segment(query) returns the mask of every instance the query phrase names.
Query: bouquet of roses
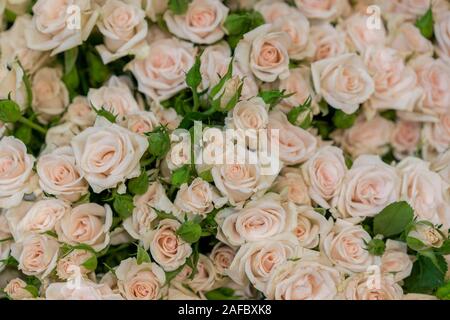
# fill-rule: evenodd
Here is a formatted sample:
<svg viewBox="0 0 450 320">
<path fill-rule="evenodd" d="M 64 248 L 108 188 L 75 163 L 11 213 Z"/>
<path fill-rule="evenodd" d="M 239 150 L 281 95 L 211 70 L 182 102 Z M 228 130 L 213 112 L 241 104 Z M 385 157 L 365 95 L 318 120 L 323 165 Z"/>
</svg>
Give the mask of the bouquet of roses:
<svg viewBox="0 0 450 320">
<path fill-rule="evenodd" d="M 11 299 L 283 299 L 450 299 L 450 41 L 450 3 L 445 0 L 291 0 L 0 0 L 0 297 Z"/>
</svg>

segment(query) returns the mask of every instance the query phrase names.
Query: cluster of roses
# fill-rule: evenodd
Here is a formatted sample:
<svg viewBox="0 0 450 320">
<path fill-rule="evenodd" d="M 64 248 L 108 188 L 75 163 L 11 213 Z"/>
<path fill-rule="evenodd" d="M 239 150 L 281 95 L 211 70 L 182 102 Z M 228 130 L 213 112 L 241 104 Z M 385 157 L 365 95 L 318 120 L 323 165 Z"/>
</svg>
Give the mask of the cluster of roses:
<svg viewBox="0 0 450 320">
<path fill-rule="evenodd" d="M 437 299 L 449 299 L 450 224 L 450 3 L 445 0 L 289 0 L 3 0 L 0 4 L 1 29 L 0 36 L 0 284 L 3 296 L 12 299 Z M 235 136 L 226 136 L 226 130 L 267 132 L 267 139 L 277 146 L 279 157 L 274 170 L 267 171 L 262 161 L 228 163 L 223 155 L 239 153 Z M 241 147 L 252 157 L 263 151 L 251 133 Z M 206 151 L 212 163 L 196 163 L 195 158 Z M 194 134 L 195 121 L 203 121 L 199 137 Z"/>
</svg>

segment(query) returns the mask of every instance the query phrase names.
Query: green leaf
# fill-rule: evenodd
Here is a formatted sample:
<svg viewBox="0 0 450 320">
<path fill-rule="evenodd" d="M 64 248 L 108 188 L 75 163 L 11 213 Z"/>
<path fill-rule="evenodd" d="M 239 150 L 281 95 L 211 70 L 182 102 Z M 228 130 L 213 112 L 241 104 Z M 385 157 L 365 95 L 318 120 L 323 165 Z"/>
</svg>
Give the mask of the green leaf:
<svg viewBox="0 0 450 320">
<path fill-rule="evenodd" d="M 185 183 L 188 183 L 191 175 L 191 170 L 189 165 L 184 165 L 176 170 L 172 173 L 171 182 L 172 185 L 176 186 L 180 186 Z"/>
<path fill-rule="evenodd" d="M 191 255 L 186 262 L 186 266 L 187 264 L 192 270 L 191 274 L 189 278 L 192 280 L 197 272 L 198 271 L 199 251 L 199 242 L 197 242 L 191 246 L 193 251 Z"/>
<path fill-rule="evenodd" d="M 434 292 L 437 288 L 442 286 L 444 283 L 445 273 L 447 269 L 447 264 L 445 260 L 442 256 L 437 256 L 436 258 L 439 265 L 440 269 L 436 267 L 434 263 L 427 257 L 419 255 L 416 261 L 414 262 L 412 271 L 410 276 L 404 280 L 404 287 L 407 292 L 422 293 L 430 294 Z"/>
<path fill-rule="evenodd" d="M 98 87 L 104 83 L 108 79 L 110 75 L 110 71 L 108 67 L 104 65 L 101 59 L 97 54 L 92 51 L 88 50 L 86 53 L 86 59 L 88 66 L 89 80 L 91 87 Z"/>
<path fill-rule="evenodd" d="M 65 74 L 67 74 L 71 72 L 74 67 L 75 67 L 78 56 L 78 51 L 79 53 L 78 47 L 75 47 L 71 49 L 64 52 L 64 68 Z"/>
<path fill-rule="evenodd" d="M 137 264 L 139 265 L 143 263 L 150 263 L 151 261 L 151 259 L 148 253 L 143 247 L 139 246 L 138 245 L 137 254 Z"/>
<path fill-rule="evenodd" d="M 189 220 L 188 220 L 181 225 L 177 231 L 177 235 L 179 235 L 182 239 L 188 243 L 193 243 L 197 242 L 200 238 L 202 234 L 202 230 L 201 225 L 193 221 Z"/>
<path fill-rule="evenodd" d="M 419 251 L 424 249 L 426 246 L 422 241 L 416 238 L 407 236 L 406 238 L 406 242 L 409 248 L 415 251 Z"/>
<path fill-rule="evenodd" d="M 436 297 L 437 297 L 442 300 L 450 300 L 450 281 L 445 284 L 437 289 L 436 293 Z"/>
<path fill-rule="evenodd" d="M 423 36 L 428 39 L 431 39 L 433 36 L 433 26 L 434 22 L 433 19 L 433 15 L 431 7 L 430 7 L 424 15 L 416 21 L 416 26 L 420 31 Z"/>
<path fill-rule="evenodd" d="M 173 271 L 167 272 L 165 272 L 166 280 L 166 284 L 170 283 L 171 281 L 172 280 L 182 271 L 185 266 L 184 264 L 177 269 Z"/>
<path fill-rule="evenodd" d="M 385 243 L 380 239 L 373 238 L 367 245 L 367 249 L 371 255 L 378 256 L 384 255 L 383 254 L 385 250 Z"/>
<path fill-rule="evenodd" d="M 18 104 L 12 100 L 8 99 L 3 99 L 1 100 L 0 101 L 0 121 L 7 123 L 8 122 L 14 123 L 18 121 L 22 116 L 20 110 L 20 108 Z"/>
<path fill-rule="evenodd" d="M 153 207 L 151 208 L 156 212 L 158 219 L 164 220 L 165 219 L 179 220 L 171 213 L 168 213 L 157 209 Z"/>
<path fill-rule="evenodd" d="M 16 13 L 6 8 L 5 10 L 4 8 L 4 17 L 6 22 L 9 23 L 13 24 L 17 16 L 17 14 Z"/>
<path fill-rule="evenodd" d="M 133 197 L 130 195 L 126 194 L 120 195 L 122 194 L 116 194 L 114 197 L 113 206 L 114 210 L 118 213 L 121 218 L 124 219 L 128 218 L 132 213 L 134 208 Z"/>
<path fill-rule="evenodd" d="M 295 94 L 296 93 L 293 93 L 285 94 L 285 90 L 279 91 L 281 90 L 271 90 L 267 91 L 262 91 L 259 93 L 259 97 L 261 97 L 264 101 L 267 104 L 272 108 L 282 101 L 282 100 L 291 96 Z"/>
<path fill-rule="evenodd" d="M 223 287 L 222 287 L 210 291 L 205 293 L 205 297 L 209 300 L 235 300 L 239 298 L 239 297 L 234 295 L 235 291 L 234 289 Z"/>
<path fill-rule="evenodd" d="M 149 184 L 148 176 L 146 170 L 142 168 L 141 170 L 141 174 L 137 177 L 129 180 L 128 184 L 128 188 L 131 193 L 135 195 L 140 195 L 144 194 L 148 190 Z"/>
<path fill-rule="evenodd" d="M 63 75 L 62 79 L 64 83 L 68 89 L 71 94 L 71 96 L 76 96 L 80 84 L 80 80 L 77 68 L 72 68 L 71 70 Z"/>
<path fill-rule="evenodd" d="M 313 117 L 311 108 L 311 104 L 312 100 L 310 95 L 303 104 L 293 108 L 289 111 L 287 115 L 288 121 L 292 124 L 296 126 L 300 126 L 301 128 L 305 129 L 309 128 L 312 122 Z M 299 116 L 300 118 L 300 123 L 299 120 Z"/>
<path fill-rule="evenodd" d="M 208 182 L 213 182 L 214 180 L 212 175 L 211 170 L 206 170 L 201 172 L 197 175 L 205 181 Z"/>
<path fill-rule="evenodd" d="M 34 287 L 36 286 L 30 285 L 26 285 L 25 287 L 25 291 L 26 290 L 35 298 L 39 296 L 39 292 L 38 288 Z"/>
<path fill-rule="evenodd" d="M 14 136 L 19 139 L 26 145 L 27 145 L 30 143 L 32 136 L 32 131 L 31 127 L 24 125 L 20 125 L 19 127 L 18 125 L 14 132 Z"/>
<path fill-rule="evenodd" d="M 197 55 L 194 65 L 191 68 L 187 73 L 186 76 L 186 83 L 194 92 L 200 84 L 202 80 L 200 69 L 201 64 L 199 55 Z"/>
<path fill-rule="evenodd" d="M 151 133 L 147 133 L 148 139 L 149 144 L 148 149 L 149 154 L 159 158 L 164 157 L 170 148 L 170 138 L 166 129 L 166 128 L 161 126 L 157 128 L 153 131 Z"/>
<path fill-rule="evenodd" d="M 450 253 L 450 239 L 446 239 L 440 248 L 436 249 L 436 252 L 442 255 L 449 255 Z"/>
<path fill-rule="evenodd" d="M 242 35 L 259 26 L 265 23 L 263 16 L 259 12 L 255 11 L 250 11 L 252 12 L 233 13 L 229 15 L 224 22 L 224 26 L 227 31 L 228 35 Z"/>
<path fill-rule="evenodd" d="M 227 81 L 232 78 L 233 66 L 233 62 L 231 61 L 228 67 L 227 72 L 220 80 L 216 85 L 212 87 L 210 92 L 209 95 L 209 96 L 211 100 L 215 98 L 216 98 L 216 96 L 222 89 Z"/>
<path fill-rule="evenodd" d="M 356 113 L 350 114 L 348 114 L 340 110 L 336 110 L 332 118 L 333 124 L 338 128 L 343 129 L 347 129 L 353 126 L 354 123 L 356 119 L 357 115 Z"/>
<path fill-rule="evenodd" d="M 112 123 L 116 123 L 116 120 L 117 116 L 113 114 L 109 111 L 103 108 L 102 106 L 100 109 L 95 108 L 92 104 L 91 106 L 92 108 L 96 113 L 97 115 L 102 117 Z"/>
<path fill-rule="evenodd" d="M 169 0 L 168 4 L 168 8 L 175 14 L 180 15 L 186 12 L 188 8 L 190 0 Z"/>
<path fill-rule="evenodd" d="M 399 234 L 404 231 L 407 226 L 413 221 L 414 216 L 414 212 L 410 205 L 405 201 L 395 202 L 391 204 L 386 207 L 378 214 L 374 218 L 374 234 L 380 234 L 386 237 L 390 237 Z"/>
<path fill-rule="evenodd" d="M 97 259 L 96 255 L 92 255 L 92 256 L 82 263 L 82 266 L 86 268 L 87 270 L 94 271 L 97 267 L 98 262 Z"/>
</svg>

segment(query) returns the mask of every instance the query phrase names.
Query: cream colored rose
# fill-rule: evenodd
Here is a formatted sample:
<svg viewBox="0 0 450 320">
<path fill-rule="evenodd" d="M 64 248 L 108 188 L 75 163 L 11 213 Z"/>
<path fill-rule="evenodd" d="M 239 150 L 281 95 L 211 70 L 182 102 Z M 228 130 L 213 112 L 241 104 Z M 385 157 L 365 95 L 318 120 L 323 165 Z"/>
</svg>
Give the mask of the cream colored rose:
<svg viewBox="0 0 450 320">
<path fill-rule="evenodd" d="M 251 71 L 246 69 L 245 71 L 240 67 L 238 62 L 236 62 L 236 59 L 233 59 L 233 68 L 232 72 L 233 78 L 228 80 L 227 84 L 225 88 L 225 96 L 228 97 L 228 101 L 229 101 L 242 82 L 241 100 L 245 99 L 249 99 L 254 97 L 258 95 L 259 89 L 258 85 L 255 78 L 251 72 Z"/>
<path fill-rule="evenodd" d="M 69 105 L 66 112 L 62 119 L 73 123 L 82 128 L 85 128 L 91 126 L 95 123 L 96 115 L 95 111 L 91 107 L 89 101 L 86 97 L 78 96 L 73 99 L 73 100 Z"/>
<path fill-rule="evenodd" d="M 56 232 L 60 241 L 71 245 L 84 244 L 91 246 L 94 250 L 99 251 L 103 249 L 109 244 L 110 238 L 109 231 L 112 224 L 112 212 L 110 207 L 106 204 L 104 207 L 94 203 L 85 203 L 74 207 L 71 211 L 66 213 L 56 225 Z"/>
<path fill-rule="evenodd" d="M 411 273 L 413 265 L 412 259 L 408 256 L 407 251 L 407 247 L 406 243 L 389 239 L 386 242 L 386 247 L 384 252 L 381 258 L 381 273 L 389 273 L 393 275 L 396 282 L 404 279 L 408 277 Z"/>
<path fill-rule="evenodd" d="M 347 173 L 344 179 L 337 206 L 338 214 L 344 218 L 353 217 L 369 217 L 374 216 L 391 203 L 396 202 L 399 198 L 400 187 L 401 181 L 398 172 L 396 169 L 384 163 L 379 157 L 370 155 L 362 155 L 355 160 L 351 168 Z"/>
<path fill-rule="evenodd" d="M 141 8 L 141 1 L 131 0 L 122 1 L 114 0 L 107 0 L 100 10 L 97 26 L 104 38 L 104 44 L 95 47 L 102 58 L 103 62 L 106 64 L 130 54 L 138 54 L 140 49 L 144 46 L 144 39 L 147 37 L 148 25 L 145 19 L 145 13 Z"/>
<path fill-rule="evenodd" d="M 346 36 L 344 32 L 340 30 L 336 30 L 331 24 L 327 23 L 312 25 L 310 31 L 310 41 L 314 46 L 315 51 L 313 57 L 313 61 L 316 61 L 329 58 L 336 57 L 348 52 L 348 49 L 346 43 Z"/>
<path fill-rule="evenodd" d="M 9 257 L 12 241 L 12 237 L 9 224 L 8 223 L 6 216 L 4 213 L 0 213 L 0 260 L 5 260 Z M 0 273 L 3 272 L 6 266 L 5 262 L 0 262 Z"/>
<path fill-rule="evenodd" d="M 365 154 L 370 154 L 383 155 L 389 150 L 388 145 L 390 141 L 390 138 L 394 129 L 394 124 L 390 121 L 378 115 L 369 120 L 365 119 L 364 115 L 360 115 L 357 119 L 352 127 L 344 131 L 342 138 L 336 138 L 336 139 L 344 150 L 354 157 Z"/>
<path fill-rule="evenodd" d="M 272 82 L 279 78 L 283 79 L 289 76 L 289 56 L 288 51 L 290 47 L 291 40 L 288 33 L 283 31 L 279 31 L 272 25 L 266 24 L 256 28 L 244 35 L 244 37 L 238 44 L 235 50 L 235 60 L 240 70 L 245 74 L 253 73 L 255 77 L 265 82 Z"/>
<path fill-rule="evenodd" d="M 159 224 L 155 230 L 151 232 L 149 239 L 150 239 L 150 251 L 154 260 L 166 271 L 173 271 L 183 265 L 192 252 L 191 246 L 179 237 L 176 232 L 181 225 L 178 221 L 170 219 L 163 219 Z"/>
<path fill-rule="evenodd" d="M 305 182 L 302 174 L 301 169 L 292 167 L 286 167 L 282 169 L 280 174 L 276 179 L 271 189 L 276 192 L 279 193 L 283 200 L 287 200 L 292 202 L 298 205 L 311 205 L 311 200 L 308 193 L 308 188 Z"/>
<path fill-rule="evenodd" d="M 45 67 L 36 72 L 33 78 L 32 83 L 33 100 L 32 105 L 33 109 L 38 115 L 39 122 L 46 123 L 53 118 L 63 113 L 66 107 L 69 103 L 69 94 L 65 85 L 61 79 L 62 73 L 61 69 Z"/>
<path fill-rule="evenodd" d="M 11 255 L 19 262 L 18 269 L 27 275 L 36 276 L 42 279 L 49 275 L 51 271 L 55 268 L 58 256 L 59 248 L 59 242 L 54 238 L 44 234 L 30 234 L 21 241 L 13 244 L 11 248 Z"/>
<path fill-rule="evenodd" d="M 422 94 L 422 90 L 418 84 L 417 77 L 413 69 L 405 65 L 403 59 L 396 50 L 386 47 L 371 47 L 366 48 L 364 55 L 364 60 L 369 72 L 373 78 L 375 86 L 375 92 L 368 102 L 369 107 L 377 110 L 392 109 L 406 111 L 412 111 Z"/>
<path fill-rule="evenodd" d="M 408 234 L 407 237 L 419 240 L 425 248 L 429 247 L 434 248 L 440 248 L 444 242 L 447 237 L 442 231 L 437 229 L 432 225 L 425 221 L 418 221 L 414 226 Z"/>
<path fill-rule="evenodd" d="M 94 127 L 89 127 L 72 139 L 72 145 L 76 161 L 79 166 L 81 171 L 85 178 L 96 193 L 98 193 L 106 189 L 115 187 L 126 179 L 130 179 L 139 176 L 140 172 L 140 166 L 139 161 L 149 145 L 146 138 L 138 134 L 129 131 L 99 116 Z"/>
<path fill-rule="evenodd" d="M 87 250 L 79 249 L 74 249 L 67 254 L 60 258 L 57 263 L 56 270 L 57 276 L 61 279 L 65 280 L 72 279 L 72 277 L 76 276 L 75 272 L 79 272 L 80 275 L 84 275 L 88 274 L 92 270 L 88 270 L 83 264 L 90 259 L 96 255 L 92 252 Z M 79 267 L 77 269 L 73 267 Z"/>
<path fill-rule="evenodd" d="M 169 0 L 145 0 L 143 3 L 145 10 L 146 14 L 152 21 L 156 22 L 158 18 L 158 16 L 166 11 L 168 7 L 168 4 Z"/>
<path fill-rule="evenodd" d="M 396 158 L 401 159 L 413 154 L 417 150 L 420 140 L 420 123 L 400 120 L 395 123 L 395 127 L 392 133 L 391 137 L 390 142 L 394 150 L 394 154 Z"/>
<path fill-rule="evenodd" d="M 155 115 L 157 119 L 160 124 L 166 126 L 170 130 L 175 130 L 179 125 L 182 119 L 183 118 L 179 115 L 177 113 L 173 108 L 165 108 L 158 104 L 159 103 L 154 102 L 151 106 L 151 110 Z"/>
<path fill-rule="evenodd" d="M 295 239 L 286 235 L 275 239 L 268 239 L 256 242 L 244 244 L 239 249 L 234 259 L 226 273 L 233 281 L 242 286 L 251 283 L 259 290 L 264 292 L 270 277 L 282 264 L 287 262 L 290 258 L 296 258 L 296 243 Z"/>
<path fill-rule="evenodd" d="M 122 125 L 132 132 L 137 133 L 143 135 L 146 133 L 151 132 L 159 126 L 159 123 L 155 115 L 150 111 L 140 111 L 135 113 L 129 114 L 125 117 L 125 121 Z"/>
<path fill-rule="evenodd" d="M 164 15 L 164 19 L 170 32 L 174 34 L 178 37 L 199 44 L 211 44 L 223 38 L 225 34 L 222 25 L 228 14 L 229 9 L 219 0 L 193 0 L 189 5 L 187 11 L 181 15 L 176 15 L 170 10 L 166 11 Z"/>
<path fill-rule="evenodd" d="M 316 103 L 314 100 L 315 95 L 312 88 L 311 73 L 310 69 L 307 67 L 298 67 L 300 68 L 291 69 L 289 77 L 285 79 L 280 81 L 279 87 L 280 91 L 285 90 L 286 94 L 293 94 L 284 100 L 276 107 L 286 113 L 290 111 L 293 108 L 305 103 L 309 96 L 314 99 L 312 105 L 314 113 L 316 108 Z"/>
<path fill-rule="evenodd" d="M 200 253 L 199 258 L 197 265 L 197 272 L 192 279 L 187 280 L 186 283 L 187 286 L 196 293 L 201 292 L 205 292 L 213 289 L 216 283 L 217 274 L 216 273 L 215 267 L 211 259 L 204 255 Z"/>
<path fill-rule="evenodd" d="M 414 214 L 421 220 L 426 220 L 436 224 L 442 224 L 447 227 L 450 226 L 450 209 L 445 194 L 448 186 L 437 173 L 430 170 L 428 163 L 418 158 L 412 157 L 408 157 L 401 161 L 397 166 L 402 179 L 401 192 L 401 198 L 407 200 L 414 209 Z"/>
<path fill-rule="evenodd" d="M 421 54 L 428 54 L 434 51 L 433 45 L 430 41 L 423 36 L 418 28 L 412 23 L 408 22 L 404 22 L 394 30 L 390 32 L 389 46 L 397 50 L 404 55 L 409 55 L 414 53 Z"/>
<path fill-rule="evenodd" d="M 69 201 L 77 201 L 80 197 L 88 192 L 88 184 L 83 178 L 78 167 L 75 162 L 75 158 L 71 147 L 60 147 L 47 154 L 41 156 L 38 160 L 36 168 L 39 179 L 39 184 L 43 191 L 47 193 Z"/>
<path fill-rule="evenodd" d="M 22 200 L 23 196 L 27 193 L 31 193 L 34 189 L 34 180 L 33 166 L 36 159 L 31 155 L 27 154 L 27 149 L 23 142 L 13 137 L 3 137 L 0 141 L 0 208 L 11 208 L 18 205 Z"/>
<path fill-rule="evenodd" d="M 429 145 L 438 152 L 440 153 L 444 152 L 449 149 L 450 145 L 450 108 L 447 113 L 443 114 L 439 117 L 438 122 L 428 123 L 424 125 L 423 133 L 423 137 L 425 145 Z"/>
<path fill-rule="evenodd" d="M 170 136 L 171 143 L 171 147 L 167 154 L 166 153 L 165 161 L 169 170 L 173 171 L 187 164 L 191 164 L 191 140 L 190 133 L 184 129 L 180 129 L 173 132 Z"/>
<path fill-rule="evenodd" d="M 295 8 L 290 6 L 286 3 L 282 1 L 274 0 L 276 1 L 270 0 L 261 0 L 254 5 L 254 10 L 258 11 L 263 16 L 265 23 L 272 23 L 281 18 L 283 18 L 292 13 L 297 11 Z"/>
<path fill-rule="evenodd" d="M 98 17 L 98 8 L 95 2 L 84 0 L 38 0 L 34 5 L 32 9 L 33 13 L 32 24 L 26 29 L 25 34 L 27 42 L 27 46 L 31 49 L 41 51 L 47 51 L 52 50 L 51 54 L 54 55 L 78 46 L 89 37 Z"/>
<path fill-rule="evenodd" d="M 31 299 L 33 298 L 33 294 L 29 291 L 26 289 L 27 285 L 27 283 L 21 279 L 19 278 L 15 278 L 10 281 L 9 281 L 7 285 L 4 289 L 4 291 L 11 299 L 16 300 Z"/>
<path fill-rule="evenodd" d="M 138 90 L 157 102 L 168 99 L 187 87 L 185 80 L 185 75 L 193 65 L 195 60 L 196 50 L 191 43 L 181 41 L 175 38 L 169 39 L 161 39 L 153 42 L 145 59 L 140 59 L 136 58 L 129 64 L 129 68 L 137 79 L 138 85 Z"/>
<path fill-rule="evenodd" d="M 218 274 L 225 275 L 227 270 L 230 266 L 234 259 L 237 252 L 231 247 L 223 243 L 219 242 L 213 247 L 209 257 L 213 262 L 216 270 Z"/>
<path fill-rule="evenodd" d="M 253 242 L 267 239 L 289 230 L 295 213 L 292 207 L 283 207 L 280 201 L 280 196 L 270 193 L 259 199 L 248 202 L 245 207 L 241 210 L 226 209 L 220 212 L 215 216 L 220 229 L 217 236 L 219 240 L 234 246 L 249 242 Z"/>
<path fill-rule="evenodd" d="M 359 13 L 355 13 L 343 22 L 343 27 L 356 50 L 363 54 L 369 46 L 381 46 L 385 44 L 386 40 L 386 31 L 382 23 L 380 24 L 380 28 L 369 28 L 367 27 L 370 16 Z"/>
<path fill-rule="evenodd" d="M 129 114 L 139 112 L 140 110 L 139 106 L 125 80 L 115 76 L 113 76 L 108 81 L 106 85 L 98 89 L 90 89 L 87 97 L 90 103 L 97 109 L 103 108 L 115 115 L 123 117 Z"/>
<path fill-rule="evenodd" d="M 308 161 L 303 164 L 302 169 L 303 176 L 308 187 L 311 199 L 323 208 L 329 208 L 334 206 L 341 189 L 345 174 L 346 174 L 347 170 L 343 153 L 341 149 L 333 146 L 324 146 L 318 150 Z"/>
<path fill-rule="evenodd" d="M 80 133 L 80 129 L 77 125 L 72 122 L 64 122 L 64 123 L 52 127 L 48 129 L 45 139 L 46 144 L 46 148 L 44 153 L 50 152 L 56 148 L 70 146 L 71 141 L 76 135 Z"/>
<path fill-rule="evenodd" d="M 289 261 L 276 268 L 274 272 L 269 279 L 265 293 L 268 299 L 279 300 L 329 300 L 336 299 L 338 292 L 338 287 L 343 277 L 338 270 L 330 267 L 314 260 L 302 259 L 296 262 Z"/>
<path fill-rule="evenodd" d="M 298 8 L 307 18 L 312 19 L 323 21 L 330 21 L 335 19 L 343 14 L 349 5 L 347 0 L 319 0 L 321 1 L 313 0 L 295 0 L 295 3 Z"/>
<path fill-rule="evenodd" d="M 296 237 L 299 242 L 300 246 L 305 248 L 312 249 L 318 246 L 320 239 L 326 236 L 333 226 L 333 222 L 331 218 L 328 220 L 321 214 L 313 209 L 315 208 L 307 206 L 301 206 L 295 208 L 296 216 L 295 221 L 292 225 L 292 232 Z"/>
<path fill-rule="evenodd" d="M 445 152 L 440 154 L 434 159 L 432 161 L 430 166 L 433 171 L 437 172 L 448 185 L 450 185 L 450 149 Z"/>
<path fill-rule="evenodd" d="M 434 25 L 434 33 L 438 46 L 437 51 L 440 57 L 446 62 L 450 62 L 450 11 L 446 11 L 446 12 L 438 16 L 436 23 Z"/>
<path fill-rule="evenodd" d="M 338 219 L 335 224 L 332 230 L 323 240 L 321 244 L 321 250 L 326 256 L 336 267 L 343 272 L 350 274 L 354 272 L 362 272 L 366 271 L 368 267 L 375 264 L 377 258 L 371 255 L 366 248 L 366 244 L 371 241 L 371 236 L 359 225 L 354 225 L 344 220 Z"/>
<path fill-rule="evenodd" d="M 0 69 L 0 80 L 2 84 L 0 87 L 0 99 L 6 99 L 9 97 L 17 103 L 23 112 L 27 107 L 28 101 L 28 97 L 25 84 L 23 81 L 24 72 L 18 63 L 14 62 L 8 64 L 2 61 L 1 60 Z"/>
<path fill-rule="evenodd" d="M 344 299 L 349 300 L 401 300 L 403 297 L 403 289 L 395 281 L 393 276 L 388 274 L 372 275 L 365 273 L 359 273 L 347 278 L 343 285 L 344 286 L 342 295 Z"/>
<path fill-rule="evenodd" d="M 98 284 L 88 279 L 80 278 L 79 282 L 76 282 L 77 280 L 70 282 L 54 282 L 49 285 L 45 291 L 45 295 L 46 299 L 51 300 L 123 300 L 120 294 L 114 292 L 108 285 L 104 284 Z"/>
<path fill-rule="evenodd" d="M 231 50 L 228 44 L 225 41 L 206 47 L 202 54 L 200 58 L 201 65 L 200 66 L 200 70 L 202 78 L 201 88 L 205 89 L 209 88 L 210 89 L 214 86 L 219 83 L 220 79 L 226 74 L 230 63 L 232 59 L 231 54 Z"/>
<path fill-rule="evenodd" d="M 117 278 L 117 284 L 120 292 L 123 297 L 128 300 L 157 300 L 161 298 L 162 292 L 162 287 L 164 286 L 166 277 L 164 271 L 156 263 L 143 263 L 139 264 L 136 262 L 136 258 L 129 258 L 122 261 L 115 271 Z"/>
<path fill-rule="evenodd" d="M 313 155 L 317 146 L 317 141 L 316 137 L 307 131 L 299 127 L 292 125 L 288 120 L 285 114 L 280 111 L 275 110 L 269 113 L 268 134 L 268 140 L 272 143 L 278 144 L 279 150 L 279 156 L 281 161 L 289 165 L 293 165 L 301 163 L 305 161 Z"/>
<path fill-rule="evenodd" d="M 359 57 L 355 54 L 344 54 L 333 58 L 324 59 L 313 63 L 311 67 L 315 91 L 325 99 L 333 108 L 341 110 L 348 114 L 354 113 L 358 109 L 359 105 L 369 99 L 374 91 L 374 82 Z"/>
</svg>

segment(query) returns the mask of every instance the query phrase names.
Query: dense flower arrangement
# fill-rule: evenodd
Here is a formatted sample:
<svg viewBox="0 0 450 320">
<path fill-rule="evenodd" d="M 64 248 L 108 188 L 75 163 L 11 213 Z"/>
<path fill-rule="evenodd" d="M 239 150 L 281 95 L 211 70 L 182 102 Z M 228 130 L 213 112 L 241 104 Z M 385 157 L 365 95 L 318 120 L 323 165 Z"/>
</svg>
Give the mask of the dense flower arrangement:
<svg viewBox="0 0 450 320">
<path fill-rule="evenodd" d="M 0 64 L 0 287 L 3 298 L 16 299 L 409 299 L 450 299 L 450 238 L 450 3 L 445 0 L 285 0 L 1 0 Z"/>
</svg>

